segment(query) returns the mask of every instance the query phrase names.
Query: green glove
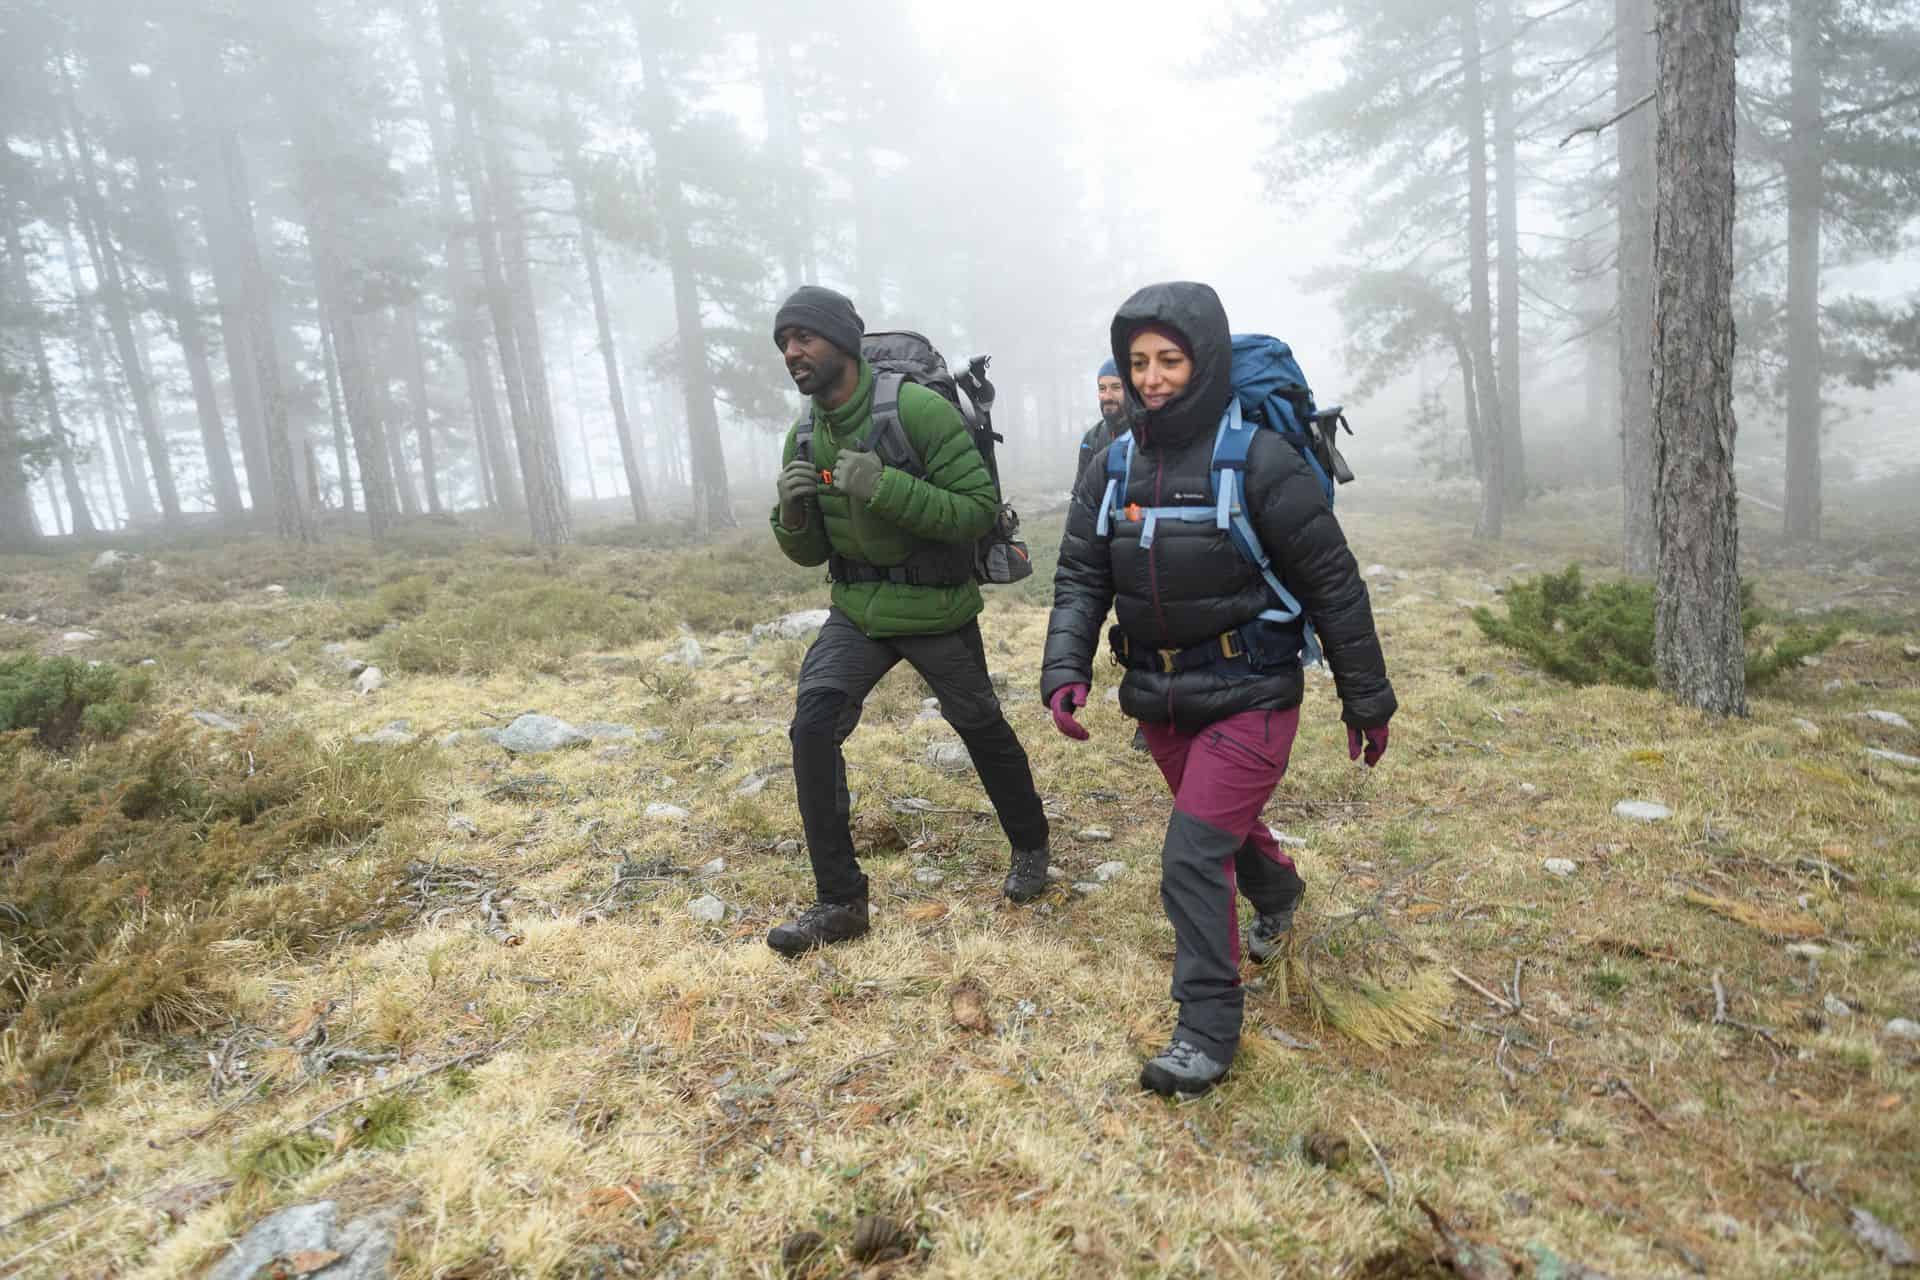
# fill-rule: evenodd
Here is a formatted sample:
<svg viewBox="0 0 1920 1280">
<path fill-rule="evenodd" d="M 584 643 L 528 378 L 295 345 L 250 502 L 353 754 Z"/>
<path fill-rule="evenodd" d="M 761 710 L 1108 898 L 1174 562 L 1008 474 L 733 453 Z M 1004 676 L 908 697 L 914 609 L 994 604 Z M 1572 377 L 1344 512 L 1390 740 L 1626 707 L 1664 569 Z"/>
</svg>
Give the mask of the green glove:
<svg viewBox="0 0 1920 1280">
<path fill-rule="evenodd" d="M 797 530 L 805 526 L 808 502 L 818 494 L 818 474 L 811 462 L 797 458 L 788 463 L 781 473 L 777 483 L 781 525 L 790 530 Z"/>
<path fill-rule="evenodd" d="M 837 458 L 832 473 L 834 485 L 852 497 L 863 502 L 870 502 L 876 492 L 885 468 L 877 453 L 842 449 Z"/>
</svg>

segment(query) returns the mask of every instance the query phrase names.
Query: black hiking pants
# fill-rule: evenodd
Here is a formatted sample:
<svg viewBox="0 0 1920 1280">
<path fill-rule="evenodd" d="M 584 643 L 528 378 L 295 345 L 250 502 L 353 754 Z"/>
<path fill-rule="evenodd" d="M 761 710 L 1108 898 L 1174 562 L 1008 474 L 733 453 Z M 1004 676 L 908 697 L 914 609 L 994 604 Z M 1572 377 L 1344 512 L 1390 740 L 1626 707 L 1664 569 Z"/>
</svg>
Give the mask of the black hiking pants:
<svg viewBox="0 0 1920 1280">
<path fill-rule="evenodd" d="M 867 636 L 836 607 L 806 655 L 800 672 L 795 716 L 790 729 L 798 801 L 820 901 L 853 902 L 867 895 L 867 879 L 858 866 L 850 829 L 850 801 L 842 745 L 858 724 L 867 694 L 899 661 L 907 661 L 939 697 L 942 714 L 963 741 L 1007 837 L 1016 850 L 1045 846 L 1050 832 L 1025 752 L 1003 713 L 990 680 L 977 620 L 949 633 L 875 640 Z"/>
</svg>

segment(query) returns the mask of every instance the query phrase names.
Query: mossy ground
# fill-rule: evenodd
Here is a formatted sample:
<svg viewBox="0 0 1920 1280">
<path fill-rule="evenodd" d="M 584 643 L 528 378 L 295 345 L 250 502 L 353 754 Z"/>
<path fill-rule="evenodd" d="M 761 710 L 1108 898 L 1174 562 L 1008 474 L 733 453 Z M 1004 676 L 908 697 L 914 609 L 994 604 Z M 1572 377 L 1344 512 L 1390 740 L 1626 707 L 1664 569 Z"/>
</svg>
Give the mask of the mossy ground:
<svg viewBox="0 0 1920 1280">
<path fill-rule="evenodd" d="M 820 1275 L 850 1273 L 853 1220 L 878 1210 L 913 1226 L 921 1275 L 1419 1275 L 1434 1239 L 1415 1197 L 1546 1275 L 1543 1250 L 1618 1274 L 1879 1274 L 1845 1227 L 1854 1204 L 1920 1240 L 1920 1077 L 1915 1048 L 1879 1033 L 1888 1018 L 1920 1016 L 1920 776 L 1869 759 L 1866 745 L 1920 753 L 1913 734 L 1854 716 L 1870 706 L 1919 718 L 1916 532 L 1875 534 L 1870 576 L 1786 559 L 1753 536 L 1761 605 L 1786 611 L 1838 602 L 1848 630 L 1821 659 L 1770 684 L 1745 722 L 1714 723 L 1641 690 L 1560 685 L 1486 643 L 1468 615 L 1524 563 L 1610 565 L 1614 515 L 1602 497 L 1544 499 L 1494 548 L 1469 542 L 1467 512 L 1414 506 L 1356 485 L 1342 516 L 1371 581 L 1402 708 L 1387 762 L 1371 775 L 1348 763 L 1329 682 L 1314 677 L 1292 770 L 1267 818 L 1305 843 L 1303 933 L 1348 960 L 1453 968 L 1520 1001 L 1517 1015 L 1456 983 L 1446 1028 L 1414 1049 L 1366 1050 L 1261 982 L 1232 1080 L 1202 1101 L 1173 1107 L 1136 1091 L 1138 1057 L 1165 1039 L 1171 942 L 1154 883 L 1165 798 L 1098 688 L 1084 746 L 1053 735 L 1032 689 L 1045 623 L 1043 581 L 997 596 L 982 624 L 1074 879 L 1115 858 L 1130 869 L 1101 892 L 1012 909 L 997 896 L 1006 852 L 975 782 L 921 764 L 944 725 L 917 720 L 922 690 L 905 670 L 883 683 L 848 751 L 879 915 L 868 940 L 789 963 L 760 940 L 809 890 L 789 778 L 742 796 L 742 781 L 782 763 L 799 643 L 748 644 L 747 625 L 824 599 L 817 572 L 783 566 L 757 529 L 708 547 L 636 548 L 628 535 L 547 558 L 488 538 L 425 529 L 383 554 L 343 538 L 309 553 L 259 543 L 151 548 L 168 572 L 89 594 L 83 555 L 0 562 L 0 653 L 57 651 L 62 628 L 93 630 L 85 656 L 151 666 L 152 692 L 119 742 L 11 759 L 0 903 L 44 891 L 58 857 L 120 841 L 75 869 L 63 947 L 143 993 L 190 974 L 164 1008 L 110 1007 L 91 1028 L 66 1023 L 57 996 L 81 980 L 71 954 L 21 951 L 0 1051 L 0 1223 L 92 1188 L 74 1203 L 0 1230 L 0 1274 L 192 1274 L 271 1206 L 323 1197 L 402 1208 L 399 1275 L 776 1275 L 789 1233 L 823 1232 Z M 528 710 L 663 729 L 660 739 L 516 761 L 483 741 L 433 742 Z M 1814 927 L 1818 952 L 1686 900 L 1689 893 Z M 171 798 L 132 818 L 125 803 L 153 752 L 173 752 Z M 338 641 L 387 670 L 388 688 L 361 698 L 321 646 Z M 955 1025 L 947 996 L 964 979 L 983 988 L 990 1033 Z M 655 666 L 687 625 L 706 661 L 684 676 Z M 1649 827 L 1611 816 L 1621 797 L 1662 800 L 1676 817 Z M 421 745 L 356 748 L 351 737 L 407 718 Z M 97 1030 L 88 1053 L 51 1079 L 38 1064 Z M 158 816 L 170 834 L 139 861 L 129 829 Z M 709 892 L 731 905 L 723 924 L 697 923 L 686 904 Z M 224 736 L 185 721 L 189 709 L 219 711 L 247 727 Z M 1349 1139 L 1347 1163 L 1314 1164 L 1313 1134 Z M 646 819 L 654 799 L 691 810 L 685 823 Z M 1029 528 L 1044 562 L 1058 522 Z"/>
</svg>

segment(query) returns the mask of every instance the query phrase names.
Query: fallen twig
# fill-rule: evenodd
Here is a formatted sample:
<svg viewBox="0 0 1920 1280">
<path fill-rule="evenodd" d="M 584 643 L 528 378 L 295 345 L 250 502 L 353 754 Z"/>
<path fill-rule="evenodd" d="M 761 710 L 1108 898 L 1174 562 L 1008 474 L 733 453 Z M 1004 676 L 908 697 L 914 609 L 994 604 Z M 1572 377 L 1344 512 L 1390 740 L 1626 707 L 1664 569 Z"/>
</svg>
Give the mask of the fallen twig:
<svg viewBox="0 0 1920 1280">
<path fill-rule="evenodd" d="M 1517 1015 L 1530 1022 L 1538 1022 L 1537 1018 L 1522 1009 L 1512 1001 L 1486 987 L 1456 967 L 1449 967 L 1453 977 L 1508 1013 Z"/>
<path fill-rule="evenodd" d="M 1386 1190 L 1387 1199 L 1390 1207 L 1395 1194 L 1395 1183 L 1389 1167 L 1376 1144 L 1364 1126 L 1353 1116 L 1349 1116 L 1349 1121 L 1360 1135 L 1373 1157 L 1382 1175 Z"/>
<path fill-rule="evenodd" d="M 1616 1077 L 1608 1081 L 1607 1092 L 1623 1095 L 1631 1101 L 1661 1130 L 1671 1132 L 1671 1128 L 1651 1105 L 1624 1079 Z"/>
<path fill-rule="evenodd" d="M 17 1227 L 57 1212 L 90 1198 L 115 1181 L 117 1174 L 110 1166 L 94 1178 L 83 1184 L 79 1190 L 59 1200 L 31 1208 L 0 1224 L 0 1236 Z"/>
<path fill-rule="evenodd" d="M 283 1131 L 281 1137 L 289 1137 L 310 1129 L 340 1111 L 372 1098 L 408 1087 L 434 1075 L 491 1056 L 509 1042 L 504 1039 L 491 1045 L 465 1053 L 426 1068 L 414 1074 L 366 1093 L 349 1098 L 326 1108 L 302 1122 Z"/>
<path fill-rule="evenodd" d="M 1775 1052 L 1786 1055 L 1787 1048 L 1769 1027 L 1748 1023 L 1729 1017 L 1727 1010 L 1727 997 L 1720 973 L 1716 971 L 1712 977 L 1712 985 L 1715 998 L 1714 1025 L 1724 1025 L 1749 1033 L 1766 1042 Z"/>
</svg>

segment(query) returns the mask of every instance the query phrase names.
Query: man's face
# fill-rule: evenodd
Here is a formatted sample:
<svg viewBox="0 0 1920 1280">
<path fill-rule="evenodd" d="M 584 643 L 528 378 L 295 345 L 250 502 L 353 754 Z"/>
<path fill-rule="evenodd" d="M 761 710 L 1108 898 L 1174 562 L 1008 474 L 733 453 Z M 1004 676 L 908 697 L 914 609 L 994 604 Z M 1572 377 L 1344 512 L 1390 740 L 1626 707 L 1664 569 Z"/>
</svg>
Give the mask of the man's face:
<svg viewBox="0 0 1920 1280">
<path fill-rule="evenodd" d="M 787 368 L 797 388 L 802 394 L 812 397 L 836 385 L 851 361 L 850 356 L 822 336 L 798 326 L 783 330 L 779 337 L 780 345 Z"/>
<path fill-rule="evenodd" d="M 1110 425 L 1115 423 L 1122 417 L 1124 397 L 1124 384 L 1119 376 L 1103 376 L 1097 379 L 1097 391 L 1100 410 L 1103 420 Z"/>
</svg>

